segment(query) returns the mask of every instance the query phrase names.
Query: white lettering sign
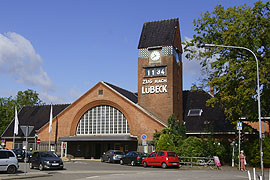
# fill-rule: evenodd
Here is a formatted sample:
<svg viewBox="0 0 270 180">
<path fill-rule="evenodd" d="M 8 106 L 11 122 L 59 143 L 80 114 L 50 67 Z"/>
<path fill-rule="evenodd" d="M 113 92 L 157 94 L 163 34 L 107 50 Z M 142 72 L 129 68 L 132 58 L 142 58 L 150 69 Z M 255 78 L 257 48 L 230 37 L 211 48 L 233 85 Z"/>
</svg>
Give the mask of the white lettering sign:
<svg viewBox="0 0 270 180">
<path fill-rule="evenodd" d="M 142 94 L 149 94 L 158 93 L 156 94 L 161 93 L 167 93 L 167 85 L 157 85 L 155 86 L 142 86 Z"/>
</svg>

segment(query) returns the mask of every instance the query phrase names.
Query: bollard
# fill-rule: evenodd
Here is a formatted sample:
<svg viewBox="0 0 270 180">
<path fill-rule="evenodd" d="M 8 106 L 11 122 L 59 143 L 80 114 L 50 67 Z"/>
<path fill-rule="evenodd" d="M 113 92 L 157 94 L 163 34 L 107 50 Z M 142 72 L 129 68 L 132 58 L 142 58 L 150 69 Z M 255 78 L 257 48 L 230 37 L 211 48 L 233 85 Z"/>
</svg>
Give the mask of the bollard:
<svg viewBox="0 0 270 180">
<path fill-rule="evenodd" d="M 262 180 L 262 176 L 259 176 L 260 180 Z"/>
<path fill-rule="evenodd" d="M 251 178 L 250 172 L 248 171 L 247 171 L 249 180 L 253 180 Z"/>
<path fill-rule="evenodd" d="M 255 168 L 253 168 L 254 180 L 256 180 L 256 173 Z"/>
</svg>

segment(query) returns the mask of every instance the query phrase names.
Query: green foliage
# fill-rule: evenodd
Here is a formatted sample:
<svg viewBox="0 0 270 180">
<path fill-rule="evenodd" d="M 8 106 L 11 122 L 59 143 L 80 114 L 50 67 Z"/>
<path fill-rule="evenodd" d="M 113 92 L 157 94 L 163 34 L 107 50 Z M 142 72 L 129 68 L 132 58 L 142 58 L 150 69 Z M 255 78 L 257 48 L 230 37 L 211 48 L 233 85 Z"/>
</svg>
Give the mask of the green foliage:
<svg viewBox="0 0 270 180">
<path fill-rule="evenodd" d="M 13 119 L 15 114 L 15 110 L 14 109 L 16 105 L 18 111 L 24 106 L 38 105 L 45 104 L 39 99 L 38 94 L 38 93 L 32 90 L 28 89 L 28 90 L 21 92 L 23 91 L 19 91 L 14 99 L 12 96 L 11 96 L 7 98 L 0 98 L 0 134 L 4 133 L 3 132 L 7 127 Z"/>
<path fill-rule="evenodd" d="M 171 139 L 173 139 L 170 134 L 161 134 L 158 143 L 157 141 L 156 150 L 168 150 L 173 151 L 175 150 L 175 146 L 173 140 Z"/>
<path fill-rule="evenodd" d="M 191 136 L 184 140 L 182 145 L 181 146 L 177 148 L 177 154 L 181 156 L 192 157 L 201 157 L 203 156 L 202 145 L 202 140 L 196 137 Z"/>
<path fill-rule="evenodd" d="M 256 84 L 256 62 L 253 54 L 246 50 L 239 49 L 214 47 L 207 50 L 195 47 L 202 43 L 245 47 L 252 50 L 255 54 L 259 62 L 260 80 L 262 95 L 261 99 L 262 111 L 262 116 L 269 116 L 270 114 L 270 61 L 270 25 L 269 12 L 270 0 L 264 4 L 261 0 L 254 4 L 254 7 L 249 7 L 245 5 L 238 7 L 230 7 L 227 9 L 218 4 L 213 12 L 207 12 L 201 15 L 194 23 L 196 33 L 191 41 L 186 41 L 184 49 L 187 54 L 186 57 L 191 60 L 199 60 L 203 70 L 207 76 L 203 81 L 207 85 L 215 88 L 216 96 L 207 101 L 208 105 L 218 104 L 223 108 L 227 118 L 233 122 L 238 121 L 240 117 L 244 116 L 252 120 L 257 119 Z"/>
<path fill-rule="evenodd" d="M 248 151 L 247 158 L 247 162 L 251 164 L 251 165 L 258 166 L 259 168 L 260 164 L 260 155 L 259 140 L 254 140 L 253 143 L 250 144 L 250 151 Z M 267 136 L 263 141 L 263 160 L 264 164 L 269 166 L 270 164 L 270 138 Z"/>
<path fill-rule="evenodd" d="M 180 156 L 195 157 L 208 157 L 219 156 L 221 160 L 222 159 L 224 159 L 222 157 L 225 151 L 225 149 L 223 145 L 219 142 L 213 139 L 202 139 L 195 137 L 191 136 L 184 140 L 182 145 L 181 146 L 177 148 L 177 152 Z"/>
<path fill-rule="evenodd" d="M 168 122 L 168 128 L 162 129 L 161 133 L 156 131 L 153 136 L 154 137 L 153 140 L 156 147 L 157 148 L 162 149 L 167 148 L 167 146 L 163 147 L 160 145 L 164 145 L 164 142 L 160 143 L 161 137 L 163 135 L 167 135 L 163 137 L 162 141 L 167 141 L 168 143 L 171 139 L 175 147 L 177 147 L 181 145 L 184 138 L 186 138 L 186 130 L 184 125 L 182 122 L 179 126 L 179 121 L 178 123 L 174 115 L 173 114 L 169 117 Z M 170 138 L 170 140 L 165 140 L 166 138 Z"/>
</svg>

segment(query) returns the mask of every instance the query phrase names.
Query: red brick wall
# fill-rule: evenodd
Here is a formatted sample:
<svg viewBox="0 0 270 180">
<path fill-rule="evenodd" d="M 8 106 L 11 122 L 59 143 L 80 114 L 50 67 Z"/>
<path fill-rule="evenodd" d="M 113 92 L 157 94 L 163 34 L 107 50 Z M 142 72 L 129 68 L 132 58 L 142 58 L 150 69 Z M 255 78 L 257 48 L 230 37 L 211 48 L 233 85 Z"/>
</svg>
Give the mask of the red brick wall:
<svg viewBox="0 0 270 180">
<path fill-rule="evenodd" d="M 110 105 L 120 110 L 125 116 L 128 122 L 130 129 L 130 134 L 136 136 L 140 139 L 141 135 L 144 134 L 148 135 L 148 140 L 152 140 L 155 130 L 161 131 L 165 126 L 155 120 L 143 111 L 138 108 L 135 104 L 128 101 L 114 91 L 109 88 L 101 82 L 95 86 L 83 95 L 65 110 L 56 117 L 53 120 L 51 137 L 51 141 L 56 138 L 57 140 L 61 137 L 74 136 L 76 133 L 76 129 L 79 121 L 81 117 L 84 113 L 90 109 L 95 106 L 102 105 Z M 39 138 L 43 141 L 49 141 L 48 128 L 48 123 L 41 130 L 38 134 Z M 103 89 L 103 95 L 98 95 L 98 90 Z M 58 128 L 55 126 L 58 119 Z M 56 130 L 58 131 L 56 134 Z M 57 137 L 55 136 L 57 133 Z"/>
<path fill-rule="evenodd" d="M 144 78 L 145 72 L 144 67 L 149 65 L 149 61 L 148 58 L 139 58 L 138 61 L 138 104 L 152 113 L 162 120 L 163 122 L 167 123 L 168 119 L 171 114 L 175 114 L 176 118 L 181 121 L 182 119 L 182 62 L 177 63 L 174 56 L 162 56 L 161 63 L 160 65 L 166 65 L 166 71 L 167 75 L 166 77 Z M 150 79 L 153 81 L 157 79 L 167 79 L 167 83 L 161 83 L 163 84 L 167 84 L 167 93 L 151 94 L 142 94 L 143 79 Z M 154 83 L 150 85 L 155 85 Z M 148 85 L 143 85 L 146 86 Z"/>
</svg>

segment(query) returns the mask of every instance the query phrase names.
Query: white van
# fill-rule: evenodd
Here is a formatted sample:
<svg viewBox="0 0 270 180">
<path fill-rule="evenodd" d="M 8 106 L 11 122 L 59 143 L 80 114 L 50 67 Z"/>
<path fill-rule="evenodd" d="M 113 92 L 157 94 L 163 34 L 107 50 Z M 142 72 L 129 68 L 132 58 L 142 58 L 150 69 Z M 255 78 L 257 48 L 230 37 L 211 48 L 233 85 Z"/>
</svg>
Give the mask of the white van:
<svg viewBox="0 0 270 180">
<path fill-rule="evenodd" d="M 17 158 L 14 152 L 10 150 L 2 149 L 0 149 L 0 171 L 6 171 L 7 173 L 12 174 L 16 173 L 16 172 L 19 167 Z"/>
</svg>

